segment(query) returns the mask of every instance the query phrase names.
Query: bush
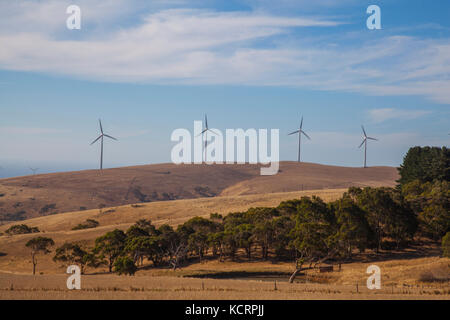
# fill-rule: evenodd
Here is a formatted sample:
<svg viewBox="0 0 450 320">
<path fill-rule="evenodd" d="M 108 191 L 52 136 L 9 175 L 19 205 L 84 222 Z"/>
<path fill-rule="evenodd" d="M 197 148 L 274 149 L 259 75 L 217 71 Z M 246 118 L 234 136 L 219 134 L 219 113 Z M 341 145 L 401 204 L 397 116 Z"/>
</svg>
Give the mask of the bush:
<svg viewBox="0 0 450 320">
<path fill-rule="evenodd" d="M 444 265 L 443 266 L 431 268 L 432 269 L 425 270 L 421 273 L 419 277 L 419 281 L 424 282 L 446 282 L 450 280 L 450 276 L 448 272 L 448 267 Z"/>
<path fill-rule="evenodd" d="M 71 229 L 74 230 L 79 230 L 83 229 L 96 228 L 99 224 L 99 222 L 93 219 L 88 219 L 83 223 L 79 224 Z"/>
<path fill-rule="evenodd" d="M 30 227 L 24 224 L 20 224 L 22 225 L 14 225 L 5 231 L 6 234 L 11 235 L 23 234 L 36 233 L 40 232 L 38 228 L 36 227 Z"/>
<path fill-rule="evenodd" d="M 134 262 L 130 257 L 126 256 L 118 257 L 114 264 L 114 271 L 118 273 L 119 275 L 123 274 L 128 275 L 134 275 L 137 270 L 137 268 Z"/>
<path fill-rule="evenodd" d="M 449 257 L 450 259 L 450 232 L 447 232 L 445 236 L 442 239 L 442 246 L 443 256 L 445 257 Z"/>
</svg>

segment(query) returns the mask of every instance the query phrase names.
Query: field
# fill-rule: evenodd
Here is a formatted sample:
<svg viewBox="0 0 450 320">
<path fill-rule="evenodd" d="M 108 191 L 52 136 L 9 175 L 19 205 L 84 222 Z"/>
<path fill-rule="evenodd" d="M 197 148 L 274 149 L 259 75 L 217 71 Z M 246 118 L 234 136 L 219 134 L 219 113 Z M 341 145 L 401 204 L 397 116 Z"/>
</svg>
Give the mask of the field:
<svg viewBox="0 0 450 320">
<path fill-rule="evenodd" d="M 195 216 L 209 217 L 211 213 L 224 214 L 246 210 L 252 207 L 277 206 L 281 201 L 316 195 L 328 202 L 340 198 L 348 186 L 394 186 L 397 175 L 394 168 L 373 168 L 367 169 L 334 167 L 309 164 L 282 163 L 281 172 L 275 177 L 262 177 L 257 174 L 257 168 L 246 165 L 238 168 L 222 166 L 177 167 L 172 165 L 160 165 L 106 170 L 101 174 L 93 171 L 4 179 L 0 181 L 2 208 L 21 198 L 21 206 L 32 209 L 29 219 L 9 222 L 0 226 L 1 233 L 14 224 L 23 223 L 40 229 L 40 235 L 54 239 L 56 248 L 66 242 L 79 241 L 91 247 L 96 237 L 116 228 L 125 230 L 139 219 L 150 219 L 155 226 L 166 224 L 176 226 Z M 440 251 L 436 243 L 425 242 L 401 251 L 382 252 L 378 256 L 369 251 L 356 257 L 354 262 L 334 266 L 333 272 L 320 273 L 317 269 L 309 270 L 298 276 L 295 283 L 289 284 L 288 279 L 294 268 L 293 261 L 248 261 L 241 251 L 235 261 L 228 260 L 222 262 L 208 258 L 200 262 L 193 258 L 182 268 L 174 271 L 166 267 L 154 268 L 144 267 L 139 269 L 135 276 L 121 276 L 109 274 L 105 268 L 89 269 L 82 277 L 82 290 L 67 291 L 65 267 L 52 261 L 53 253 L 38 256 L 37 274 L 33 277 L 30 251 L 24 244 L 37 234 L 10 235 L 0 236 L 0 299 L 450 299 L 450 259 L 440 258 Z M 368 290 L 366 268 L 372 264 L 378 265 L 382 271 L 382 290 Z M 137 201 L 137 197 L 151 193 L 152 188 L 172 194 L 174 198 Z M 44 202 L 56 202 L 56 208 L 67 211 L 57 214 L 40 213 L 38 207 Z M 96 229 L 72 230 L 72 228 L 87 219 L 96 219 L 100 224 Z M 208 185 L 203 170 L 208 170 L 212 183 Z M 97 208 L 100 202 L 109 203 L 107 207 Z M 40 198 L 41 204 L 34 204 Z"/>
<path fill-rule="evenodd" d="M 425 283 L 418 280 L 427 269 L 436 273 L 448 272 L 450 260 L 436 257 L 405 260 L 401 259 L 376 262 L 382 271 L 382 288 L 378 290 L 369 290 L 366 286 L 366 269 L 369 263 L 360 263 L 344 264 L 341 271 L 327 273 L 309 272 L 296 283 L 289 284 L 285 275 L 292 271 L 292 263 L 279 263 L 275 264 L 260 262 L 240 263 L 212 261 L 200 264 L 194 264 L 180 271 L 164 270 L 144 270 L 131 277 L 106 274 L 91 274 L 82 276 L 82 290 L 69 291 L 65 286 L 67 277 L 62 270 L 57 274 L 45 275 L 14 274 L 0 273 L 0 299 L 188 299 L 281 299 L 285 300 L 294 299 L 450 299 L 450 287 L 448 282 L 437 282 Z M 233 275 L 234 279 L 212 279 L 204 276 L 216 274 L 220 268 L 223 277 Z M 253 278 L 244 279 L 246 273 L 251 273 Z M 277 275 L 268 278 L 269 272 Z M 258 280 L 256 274 L 261 274 L 260 278 L 265 280 Z"/>
</svg>

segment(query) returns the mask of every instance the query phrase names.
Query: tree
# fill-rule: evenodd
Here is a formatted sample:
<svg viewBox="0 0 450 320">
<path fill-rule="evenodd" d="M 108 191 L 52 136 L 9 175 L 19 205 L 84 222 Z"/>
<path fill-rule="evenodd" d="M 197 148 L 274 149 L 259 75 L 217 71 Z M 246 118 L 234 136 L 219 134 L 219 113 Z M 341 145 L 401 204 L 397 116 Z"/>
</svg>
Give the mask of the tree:
<svg viewBox="0 0 450 320">
<path fill-rule="evenodd" d="M 158 236 L 137 236 L 135 237 L 127 237 L 126 244 L 124 250 L 125 253 L 130 253 L 135 264 L 139 262 L 143 265 L 143 258 L 146 257 L 153 262 L 154 266 L 159 265 L 162 260 L 164 256 L 163 252 L 160 249 Z"/>
<path fill-rule="evenodd" d="M 33 275 L 35 275 L 37 260 L 36 255 L 39 253 L 47 254 L 51 252 L 49 249 L 49 247 L 54 245 L 54 241 L 50 238 L 44 237 L 38 237 L 30 239 L 26 244 L 26 248 L 27 247 L 31 249 L 31 253 L 33 266 Z"/>
<path fill-rule="evenodd" d="M 418 180 L 415 180 L 402 186 L 402 193 L 418 217 L 422 234 L 436 240 L 442 238 L 450 229 L 450 183 L 446 181 L 438 181 L 422 183 Z"/>
<path fill-rule="evenodd" d="M 333 227 L 336 223 L 333 215 L 330 211 L 327 206 L 320 198 L 313 196 L 312 199 L 308 197 L 302 197 L 298 208 L 298 212 L 296 216 L 296 225 L 291 234 L 293 239 L 292 244 L 300 254 L 300 259 L 304 259 L 311 262 L 315 261 L 320 263 L 324 259 L 332 257 L 336 250 L 330 241 L 333 235 Z"/>
<path fill-rule="evenodd" d="M 445 147 L 440 148 L 436 147 L 414 147 L 409 149 L 409 150 L 405 156 L 402 164 L 399 169 L 400 178 L 398 181 L 400 185 L 404 185 L 412 181 L 417 180 L 423 183 L 427 182 L 431 182 L 435 180 L 444 181 L 450 181 L 450 150 Z"/>
<path fill-rule="evenodd" d="M 208 233 L 215 232 L 218 228 L 218 223 L 201 217 L 194 217 L 189 220 L 182 225 L 177 228 L 177 232 L 179 235 L 182 242 L 187 244 L 189 249 L 197 254 L 201 262 L 205 253 L 208 249 L 209 242 L 208 241 Z"/>
<path fill-rule="evenodd" d="M 409 149 L 403 160 L 403 162 L 398 170 L 400 175 L 399 184 L 403 185 L 415 180 L 419 180 L 421 182 L 431 182 L 435 180 L 444 181 L 450 181 L 450 150 L 445 147 L 440 148 L 436 147 L 415 147 Z"/>
<path fill-rule="evenodd" d="M 300 253 L 300 257 L 296 257 L 296 266 L 295 270 L 289 279 L 289 283 L 292 283 L 298 273 L 305 269 L 302 265 L 306 262 L 310 262 L 309 269 L 314 262 L 319 264 L 328 259 L 332 258 L 337 252 L 335 245 L 334 236 L 334 227 L 336 223 L 334 216 L 325 203 L 320 198 L 313 196 L 312 198 L 306 197 L 302 197 L 297 205 L 297 212 L 294 218 L 296 223 L 290 234 L 292 240 L 290 244 L 296 251 Z"/>
<path fill-rule="evenodd" d="M 157 235 L 160 233 L 158 233 L 156 228 L 152 223 L 150 220 L 144 219 L 139 219 L 135 224 L 135 226 L 145 231 L 149 235 Z"/>
<path fill-rule="evenodd" d="M 106 257 L 108 261 L 109 272 L 112 272 L 112 268 L 117 258 L 121 255 L 125 245 L 126 235 L 122 230 L 116 229 L 100 237 L 95 240 L 95 245 L 94 252 L 99 253 L 102 257 Z"/>
<path fill-rule="evenodd" d="M 212 247 L 213 255 L 215 256 L 219 255 L 219 261 L 223 262 L 224 250 L 224 234 L 223 230 L 222 230 L 218 232 L 210 233 L 208 236 L 208 244 Z"/>
<path fill-rule="evenodd" d="M 292 258 L 294 251 L 289 245 L 293 239 L 290 236 L 290 231 L 294 229 L 296 223 L 291 216 L 279 216 L 281 217 L 276 217 L 271 221 L 271 225 L 270 229 L 272 233 L 272 247 L 274 248 L 276 257 L 280 259 L 284 257 Z"/>
<path fill-rule="evenodd" d="M 59 261 L 69 264 L 76 264 L 80 266 L 81 274 L 85 274 L 84 273 L 86 266 L 97 268 L 101 263 L 98 258 L 94 253 L 84 249 L 79 244 L 75 243 L 65 243 L 56 249 L 55 254 L 53 258 L 54 262 Z"/>
<path fill-rule="evenodd" d="M 255 228 L 253 224 L 241 224 L 237 226 L 236 226 L 233 231 L 234 233 L 234 237 L 236 240 L 238 247 L 242 248 L 245 250 L 247 258 L 250 260 L 251 258 L 251 251 L 254 239 L 253 235 L 254 229 Z"/>
<path fill-rule="evenodd" d="M 442 239 L 442 246 L 443 256 L 446 257 L 450 258 L 450 232 L 447 232 L 445 236 Z"/>
<path fill-rule="evenodd" d="M 247 211 L 246 216 L 248 223 L 254 226 L 251 230 L 252 236 L 251 240 L 256 241 L 261 247 L 261 254 L 263 259 L 267 261 L 269 250 L 274 240 L 274 230 L 273 221 L 274 217 L 278 217 L 280 215 L 277 209 L 273 208 L 259 208 L 251 208 Z"/>
<path fill-rule="evenodd" d="M 349 188 L 347 195 L 354 199 L 358 205 L 366 212 L 366 217 L 370 227 L 375 235 L 375 244 L 377 254 L 381 248 L 382 241 L 384 237 L 391 237 L 397 242 L 397 248 L 402 241 L 413 236 L 417 227 L 416 219 L 413 212 L 408 208 L 400 195 L 396 195 L 394 190 L 390 188 L 375 188 L 367 187 L 363 189 L 357 188 Z"/>
<path fill-rule="evenodd" d="M 337 224 L 336 237 L 335 239 L 340 247 L 344 256 L 351 257 L 353 248 L 357 248 L 361 251 L 365 250 L 370 239 L 371 231 L 364 212 L 349 196 L 345 195 L 343 197 L 330 205 L 336 217 Z"/>
<path fill-rule="evenodd" d="M 164 253 L 168 256 L 169 260 L 169 264 L 171 265 L 173 270 L 175 270 L 180 266 L 182 262 L 186 257 L 188 249 L 187 243 L 182 238 L 178 233 L 174 231 L 172 227 L 166 224 L 158 227 L 160 247 Z"/>
<path fill-rule="evenodd" d="M 114 263 L 114 271 L 118 273 L 120 275 L 124 274 L 127 275 L 134 275 L 137 270 L 137 268 L 134 262 L 130 257 L 126 256 L 119 256 Z"/>
</svg>

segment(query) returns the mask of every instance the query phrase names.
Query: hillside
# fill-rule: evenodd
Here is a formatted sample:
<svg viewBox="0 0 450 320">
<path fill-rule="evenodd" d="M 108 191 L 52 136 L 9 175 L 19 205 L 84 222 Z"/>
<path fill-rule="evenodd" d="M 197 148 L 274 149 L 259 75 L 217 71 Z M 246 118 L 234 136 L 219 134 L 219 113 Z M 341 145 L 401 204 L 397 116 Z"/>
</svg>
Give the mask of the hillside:
<svg viewBox="0 0 450 320">
<path fill-rule="evenodd" d="M 198 216 L 209 217 L 210 213 L 226 214 L 230 212 L 245 211 L 251 207 L 276 206 L 282 201 L 313 195 L 319 196 L 325 201 L 333 201 L 341 197 L 345 189 L 319 190 L 238 196 L 217 197 L 154 202 L 137 205 L 126 205 L 118 207 L 70 212 L 34 218 L 21 222 L 30 226 L 38 227 L 41 233 L 35 234 L 27 234 L 10 236 L 6 235 L 0 236 L 0 272 L 28 272 L 30 264 L 29 249 L 24 246 L 28 240 L 38 235 L 52 238 L 58 247 L 65 242 L 80 241 L 92 247 L 95 238 L 116 228 L 125 230 L 139 219 L 150 219 L 154 225 L 168 224 L 175 227 L 193 217 Z M 46 272 L 56 272 L 58 266 L 51 259 L 51 255 L 40 256 L 40 270 Z M 96 219 L 100 224 L 98 228 L 78 230 L 70 230 L 87 219 Z M 14 223 L 10 223 L 0 226 L 0 232 L 3 232 Z"/>
<path fill-rule="evenodd" d="M 35 175 L 14 178 L 0 179 L 0 221 L 13 221 L 65 212 L 116 206 L 127 204 L 182 199 L 210 197 L 221 195 L 241 195 L 321 189 L 344 188 L 352 186 L 393 186 L 398 176 L 396 168 L 390 167 L 354 168 L 322 165 L 309 163 L 281 162 L 279 174 L 272 176 L 259 176 L 259 165 L 187 165 L 159 164 L 99 170 L 93 170 Z"/>
</svg>

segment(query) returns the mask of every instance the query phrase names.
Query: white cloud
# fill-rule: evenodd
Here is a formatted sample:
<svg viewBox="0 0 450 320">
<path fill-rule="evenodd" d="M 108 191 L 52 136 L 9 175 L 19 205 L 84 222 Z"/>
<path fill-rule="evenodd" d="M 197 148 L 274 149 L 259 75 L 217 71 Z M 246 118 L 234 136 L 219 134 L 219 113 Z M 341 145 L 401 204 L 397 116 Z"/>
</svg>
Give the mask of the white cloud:
<svg viewBox="0 0 450 320">
<path fill-rule="evenodd" d="M 410 120 L 422 117 L 426 115 L 431 113 L 431 111 L 423 110 L 409 110 L 389 108 L 381 108 L 377 109 L 373 109 L 368 111 L 369 116 L 373 122 L 378 123 L 393 119 L 400 120 Z"/>
<path fill-rule="evenodd" d="M 330 44 L 326 45 L 321 41 L 299 38 L 289 41 L 279 41 L 279 36 L 288 37 L 293 28 L 310 27 L 330 27 L 338 25 L 336 21 L 319 18 L 276 16 L 259 11 L 249 12 L 220 12 L 208 10 L 184 9 L 154 10 L 138 19 L 132 26 L 111 29 L 73 40 L 56 34 L 57 26 L 50 21 L 51 14 L 45 15 L 38 9 L 35 17 L 49 22 L 46 28 L 23 27 L 22 23 L 29 15 L 28 10 L 22 11 L 7 6 L 1 12 L 0 22 L 5 17 L 8 24 L 0 23 L 0 42 L 2 46 L 0 53 L 0 69 L 45 72 L 103 81 L 169 84 L 222 84 L 276 86 L 290 86 L 310 89 L 355 92 L 374 95 L 422 95 L 440 103 L 450 104 L 450 39 L 426 40 L 401 36 L 390 36 L 368 42 L 360 40 L 350 46 L 330 37 Z M 94 6 L 86 13 L 87 25 L 111 13 L 112 18 L 104 24 L 112 27 L 115 18 L 119 22 L 124 13 L 119 10 L 126 6 L 122 0 L 113 5 L 113 1 L 100 2 L 91 0 L 88 7 Z M 55 1 L 47 1 L 50 13 L 58 11 L 54 7 L 58 5 Z M 102 7 L 107 13 L 102 15 Z"/>
</svg>

